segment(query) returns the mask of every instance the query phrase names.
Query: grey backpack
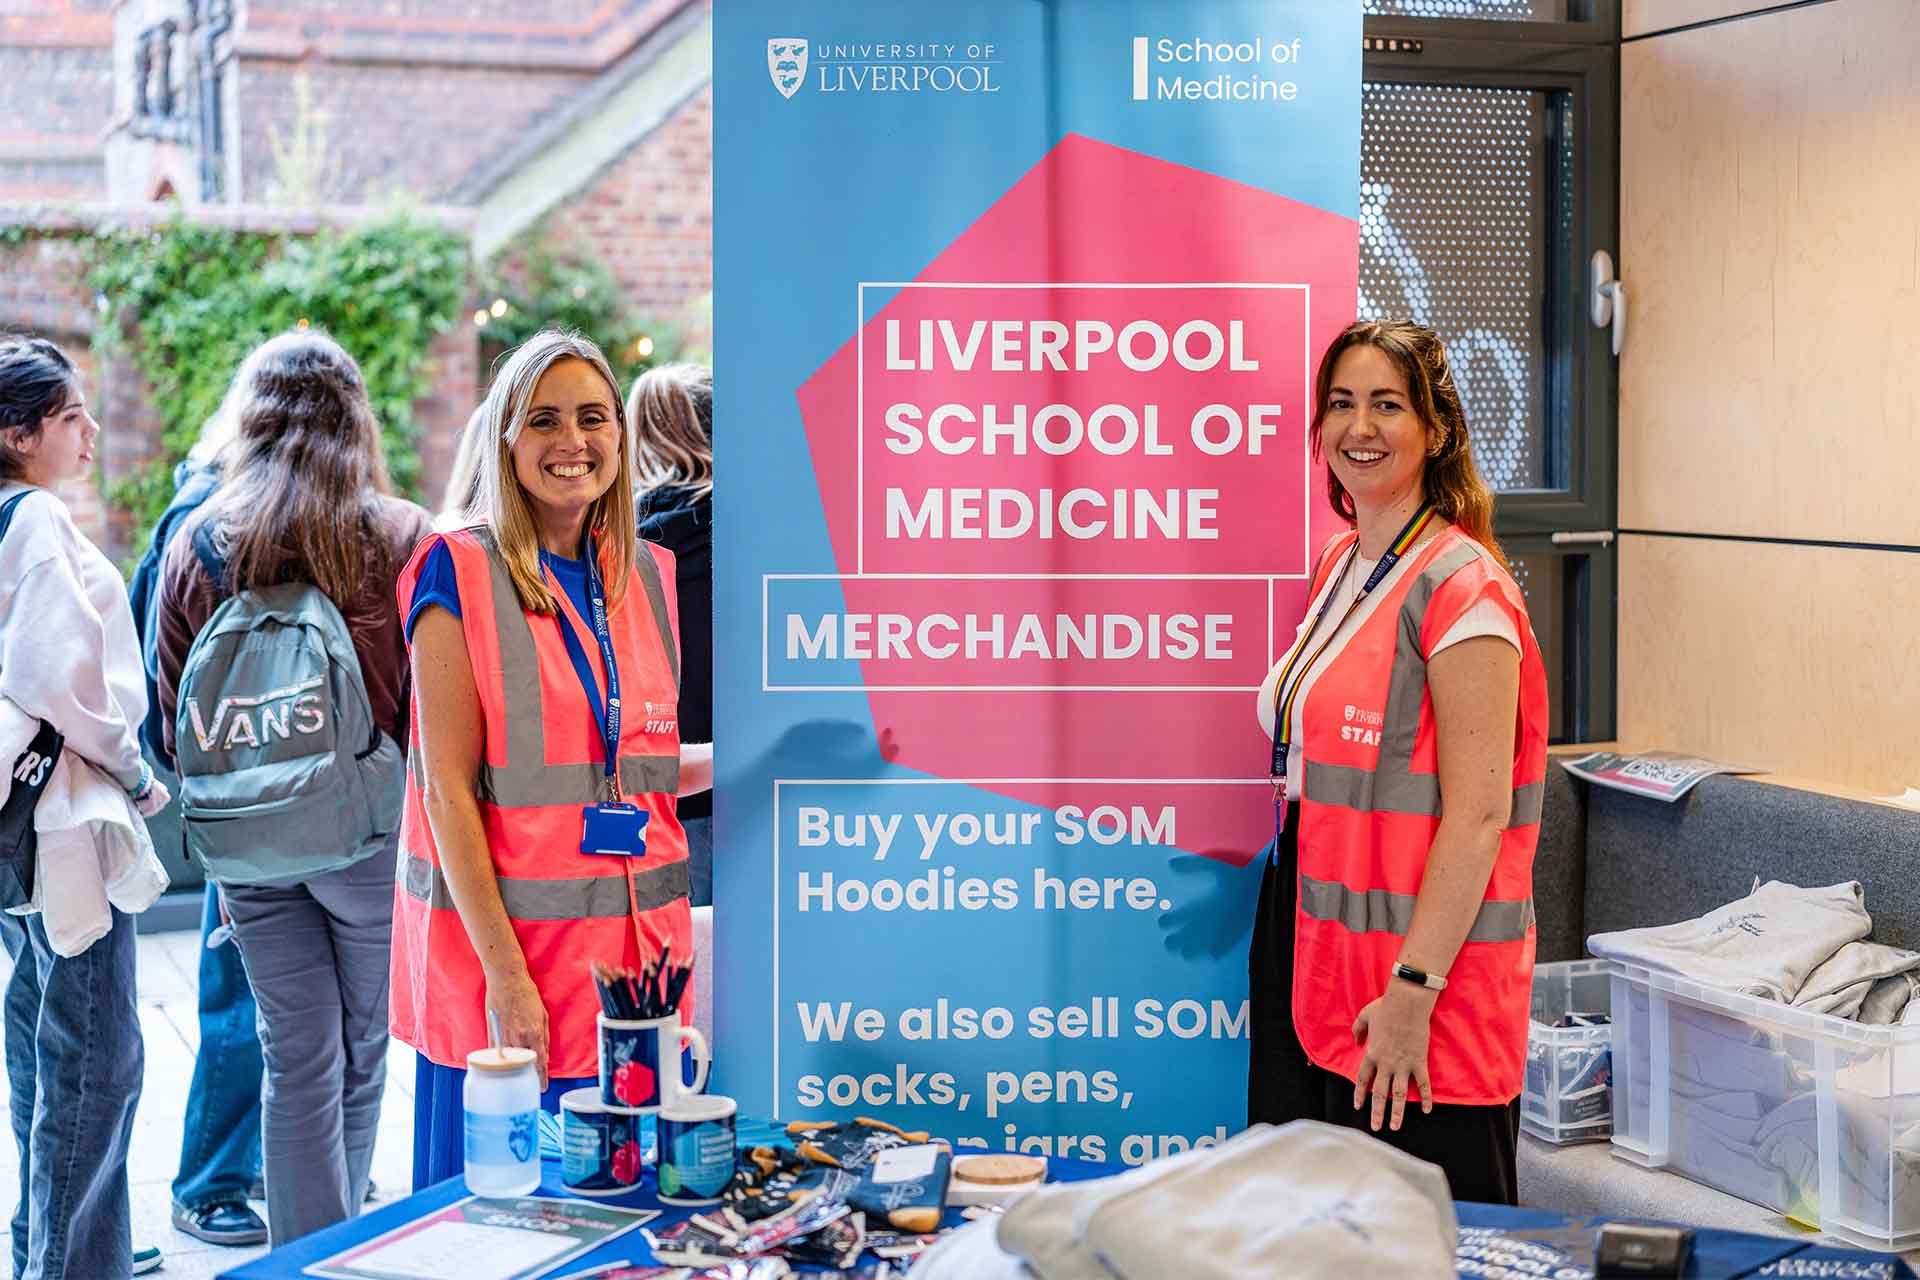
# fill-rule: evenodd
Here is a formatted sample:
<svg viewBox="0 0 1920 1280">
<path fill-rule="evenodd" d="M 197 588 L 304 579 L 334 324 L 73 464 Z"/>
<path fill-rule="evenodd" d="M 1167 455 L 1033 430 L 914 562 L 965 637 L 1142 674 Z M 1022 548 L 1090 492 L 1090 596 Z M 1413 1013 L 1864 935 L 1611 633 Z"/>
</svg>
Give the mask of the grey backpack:
<svg viewBox="0 0 1920 1280">
<path fill-rule="evenodd" d="M 290 583 L 238 592 L 221 603 L 189 648 L 180 679 L 176 712 L 176 751 L 188 848 L 210 879 L 222 884 L 289 882 L 352 864 L 376 852 L 397 828 L 405 793 L 402 749 L 375 722 L 350 632 L 334 603 L 312 584 Z M 205 524 L 193 531 L 193 550 L 219 587 L 227 572 Z"/>
</svg>

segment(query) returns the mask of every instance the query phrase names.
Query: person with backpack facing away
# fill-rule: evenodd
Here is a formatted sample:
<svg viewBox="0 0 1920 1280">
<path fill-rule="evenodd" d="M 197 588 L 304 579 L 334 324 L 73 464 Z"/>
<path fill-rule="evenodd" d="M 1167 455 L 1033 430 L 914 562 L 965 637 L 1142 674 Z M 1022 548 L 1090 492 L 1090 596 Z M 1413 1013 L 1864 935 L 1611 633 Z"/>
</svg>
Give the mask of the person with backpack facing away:
<svg viewBox="0 0 1920 1280">
<path fill-rule="evenodd" d="M 413 1183 L 416 1189 L 463 1170 L 462 1091 L 469 1054 L 488 1045 L 490 1016 L 504 1045 L 533 1048 L 547 1111 L 557 1111 L 559 1092 L 591 1082 L 598 1069 L 597 998 L 587 967 L 592 960 L 637 971 L 647 963 L 693 961 L 685 837 L 675 814 L 676 799 L 711 787 L 711 745 L 680 745 L 672 554 L 637 540 L 633 500 L 634 443 L 614 376 L 598 346 L 578 335 L 546 330 L 507 356 L 486 395 L 480 486 L 468 527 L 435 535 L 417 549 L 399 581 L 415 668 L 414 751 L 395 887 L 391 1030 L 417 1050 Z M 691 993 L 679 1011 L 691 1023 Z"/>
<path fill-rule="evenodd" d="M 713 385 L 711 368 L 693 364 L 669 364 L 646 370 L 634 383 L 628 398 L 628 417 L 635 435 L 638 528 L 642 539 L 666 547 L 675 558 L 683 664 L 679 710 L 681 740 L 695 743 L 712 741 L 712 681 Z M 684 799 L 678 808 L 689 846 L 690 902 L 694 908 L 712 904 L 713 815 L 711 792 Z"/>
<path fill-rule="evenodd" d="M 118 569 L 76 527 L 63 501 L 45 489 L 88 476 L 100 428 L 87 409 L 76 369 L 69 356 L 45 339 L 0 339 L 0 508 L 14 503 L 0 550 L 0 696 L 63 734 L 69 767 L 96 769 L 119 784 L 143 819 L 164 808 L 170 796 L 141 756 L 137 732 L 147 704 L 133 619 Z M 108 931 L 75 956 L 56 954 L 41 916 L 0 915 L 0 935 L 15 963 L 5 994 L 5 1046 L 20 1171 L 19 1196 L 11 1223 L 14 1274 L 36 1280 L 125 1280 L 134 1270 L 127 1171 L 128 1144 L 143 1078 L 144 1052 L 136 1004 L 134 923 L 112 907 Z"/>
<path fill-rule="evenodd" d="M 271 339 L 246 362 L 222 484 L 182 529 L 164 555 L 157 613 L 160 698 L 169 748 L 178 766 L 189 850 L 224 894 L 257 1004 L 266 1068 L 263 1134 L 270 1240 L 275 1247 L 356 1214 L 365 1192 L 384 1083 L 391 907 L 410 675 L 393 590 L 399 568 L 431 525 L 425 510 L 391 495 L 378 432 L 359 367 L 334 341 L 315 330 L 299 330 Z"/>
<path fill-rule="evenodd" d="M 247 1202 L 260 1173 L 262 1054 L 256 1026 L 257 1011 L 241 958 L 227 931 L 214 939 L 224 922 L 218 887 L 211 879 L 205 885 L 197 968 L 198 1046 L 185 1109 L 180 1164 L 172 1188 L 173 1227 L 208 1243 L 226 1246 L 249 1246 L 267 1240 L 266 1224 Z M 175 494 L 155 525 L 149 544 L 134 572 L 129 591 L 146 671 L 149 711 L 140 733 L 153 759 L 169 760 L 158 690 L 158 591 L 162 558 L 179 529 L 217 487 L 223 474 L 221 453 L 233 437 L 237 392 L 250 370 L 243 364 L 216 413 L 204 423 L 199 440 L 174 470 Z"/>
</svg>

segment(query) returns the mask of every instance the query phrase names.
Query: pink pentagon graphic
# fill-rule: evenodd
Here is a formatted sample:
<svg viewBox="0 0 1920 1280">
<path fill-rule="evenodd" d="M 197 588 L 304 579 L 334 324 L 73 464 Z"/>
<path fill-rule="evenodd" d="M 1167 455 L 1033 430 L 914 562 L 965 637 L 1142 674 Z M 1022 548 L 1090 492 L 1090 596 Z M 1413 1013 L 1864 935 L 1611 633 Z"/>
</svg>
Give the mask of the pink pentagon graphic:
<svg viewBox="0 0 1920 1280">
<path fill-rule="evenodd" d="M 1354 313 L 1358 226 L 1350 219 L 1178 164 L 1069 134 L 903 289 L 865 289 L 861 328 L 797 392 L 848 613 L 1199 616 L 1230 617 L 1231 655 L 1172 664 L 1142 652 L 1126 659 L 1020 657 L 862 662 L 874 729 L 894 762 L 939 778 L 1243 780 L 1262 776 L 1267 744 L 1255 721 L 1252 691 L 1302 615 L 1313 556 L 1340 525 L 1325 503 L 1323 470 L 1306 456 L 1313 360 Z M 1070 490 L 1167 495 L 1163 508 L 1198 487 L 1217 493 L 1210 512 L 1164 511 L 1148 539 L 1043 537 L 1037 511 L 1030 536 L 1014 538 L 889 538 L 883 492 L 998 486 L 1055 500 Z M 1170 333 L 1186 319 L 1235 320 L 1255 370 L 1231 370 L 1224 358 L 1197 372 L 1169 359 L 1153 370 L 984 370 L 986 337 L 970 371 L 947 369 L 977 320 L 1031 321 L 1044 316 L 1063 322 L 1153 320 Z M 1134 430 L 1109 417 L 1111 455 L 1087 446 L 1059 458 L 1032 447 L 1021 457 L 1003 434 L 996 454 L 889 451 L 884 411 L 902 398 L 921 404 L 1002 405 L 1126 406 Z M 1240 860 L 1263 843 L 1272 818 L 1265 787 L 1208 787 L 1182 805 L 1181 848 Z M 1228 405 L 1241 420 L 1242 448 L 1213 457 L 1194 444 L 1190 423 L 1209 405 Z M 1046 806 L 1083 802 L 1084 784 L 994 783 L 994 791 Z M 933 369 L 889 369 L 914 360 L 913 336 L 945 318 L 951 325 Z M 896 321 L 895 350 L 887 348 L 887 321 Z M 1217 444 L 1230 428 L 1216 417 Z"/>
</svg>

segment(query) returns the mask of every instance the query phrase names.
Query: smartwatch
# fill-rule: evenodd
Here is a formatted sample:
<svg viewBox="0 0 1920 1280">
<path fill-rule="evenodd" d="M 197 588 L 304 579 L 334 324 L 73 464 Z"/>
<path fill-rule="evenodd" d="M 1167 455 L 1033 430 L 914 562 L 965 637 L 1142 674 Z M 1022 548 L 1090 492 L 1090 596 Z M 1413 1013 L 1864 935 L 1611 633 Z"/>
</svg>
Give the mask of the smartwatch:
<svg viewBox="0 0 1920 1280">
<path fill-rule="evenodd" d="M 1391 972 L 1393 977 L 1436 991 L 1443 991 L 1447 985 L 1447 979 L 1443 976 L 1432 974 L 1397 961 L 1392 967 Z"/>
</svg>

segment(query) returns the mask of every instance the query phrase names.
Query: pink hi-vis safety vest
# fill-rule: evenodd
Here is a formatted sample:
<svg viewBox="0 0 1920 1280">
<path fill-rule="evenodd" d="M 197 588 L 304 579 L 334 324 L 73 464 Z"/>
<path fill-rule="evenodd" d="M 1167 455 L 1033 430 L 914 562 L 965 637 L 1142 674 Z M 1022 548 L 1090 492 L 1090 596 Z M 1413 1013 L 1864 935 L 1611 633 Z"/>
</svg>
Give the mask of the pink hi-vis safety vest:
<svg viewBox="0 0 1920 1280">
<path fill-rule="evenodd" d="M 404 617 L 427 554 L 443 540 L 453 555 L 462 627 L 483 713 L 485 747 L 475 789 L 501 897 L 548 1015 L 551 1077 L 590 1077 L 598 1072 L 597 993 L 588 964 L 597 960 L 638 970 L 670 944 L 673 960 L 693 961 L 686 837 L 674 810 L 679 780 L 678 669 L 672 554 L 644 543 L 621 603 L 608 619 L 619 668 L 623 704 L 618 780 L 622 799 L 648 810 L 645 857 L 630 859 L 580 853 L 584 807 L 606 799 L 605 741 L 564 643 L 558 618 L 524 611 L 489 532 L 472 528 L 424 539 L 400 577 L 397 589 Z M 391 968 L 390 1025 L 393 1034 L 440 1065 L 465 1067 L 468 1053 L 487 1044 L 484 974 L 449 893 L 425 805 L 426 777 L 417 752 L 419 701 L 413 702 L 410 764 L 397 870 Z M 579 637 L 594 634 L 550 573 L 548 586 Z M 586 656 L 604 698 L 605 674 L 597 645 L 585 644 Z M 683 1021 L 692 1022 L 691 992 L 680 1007 Z"/>
<path fill-rule="evenodd" d="M 1349 1079 L 1355 1079 L 1364 1053 L 1351 1028 L 1361 1009 L 1386 991 L 1408 930 L 1441 814 L 1436 727 L 1425 667 L 1433 646 L 1478 602 L 1491 601 L 1510 615 L 1521 646 L 1520 685 L 1513 741 L 1512 810 L 1478 916 L 1449 972 L 1432 1014 L 1428 1065 L 1435 1103 L 1491 1106 L 1509 1102 L 1522 1091 L 1536 935 L 1531 875 L 1544 794 L 1548 706 L 1546 674 L 1519 590 L 1490 554 L 1450 525 L 1418 552 L 1307 693 L 1300 749 L 1304 768 L 1299 828 L 1293 1016 L 1300 1040 L 1312 1062 Z M 1323 555 L 1310 598 L 1317 598 L 1358 534 L 1348 534 Z"/>
</svg>

